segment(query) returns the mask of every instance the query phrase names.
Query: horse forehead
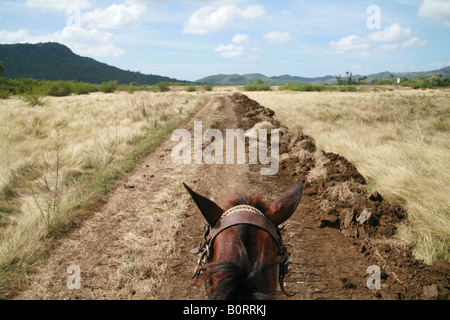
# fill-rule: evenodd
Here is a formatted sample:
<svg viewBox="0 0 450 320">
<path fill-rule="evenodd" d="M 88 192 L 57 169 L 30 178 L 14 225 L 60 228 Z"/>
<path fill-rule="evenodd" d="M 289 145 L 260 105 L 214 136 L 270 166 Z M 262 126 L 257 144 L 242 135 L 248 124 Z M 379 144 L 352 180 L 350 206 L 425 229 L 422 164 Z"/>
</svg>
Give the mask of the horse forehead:
<svg viewBox="0 0 450 320">
<path fill-rule="evenodd" d="M 214 242 L 214 256 L 217 258 L 222 255 L 234 255 L 243 247 L 247 250 L 249 246 L 261 248 L 269 245 L 273 248 L 273 241 L 270 235 L 265 231 L 257 227 L 249 225 L 237 225 L 227 229 L 218 234 Z"/>
</svg>

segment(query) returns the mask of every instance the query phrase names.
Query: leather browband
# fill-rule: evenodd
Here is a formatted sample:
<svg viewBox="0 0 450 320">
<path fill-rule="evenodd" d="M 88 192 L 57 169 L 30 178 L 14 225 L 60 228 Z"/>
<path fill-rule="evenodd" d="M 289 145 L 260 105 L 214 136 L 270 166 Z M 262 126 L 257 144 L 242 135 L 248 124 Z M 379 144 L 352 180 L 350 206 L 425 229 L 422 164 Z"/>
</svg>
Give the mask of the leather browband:
<svg viewBox="0 0 450 320">
<path fill-rule="evenodd" d="M 215 239 L 220 233 L 229 228 L 234 226 L 246 224 L 247 225 L 251 225 L 259 228 L 267 232 L 273 239 L 278 248 L 281 246 L 281 240 L 280 235 L 278 230 L 269 219 L 262 215 L 258 215 L 254 213 L 250 212 L 241 212 L 238 214 L 234 214 L 228 215 L 218 221 L 214 227 L 211 231 L 209 236 L 210 246 L 212 247 Z"/>
</svg>

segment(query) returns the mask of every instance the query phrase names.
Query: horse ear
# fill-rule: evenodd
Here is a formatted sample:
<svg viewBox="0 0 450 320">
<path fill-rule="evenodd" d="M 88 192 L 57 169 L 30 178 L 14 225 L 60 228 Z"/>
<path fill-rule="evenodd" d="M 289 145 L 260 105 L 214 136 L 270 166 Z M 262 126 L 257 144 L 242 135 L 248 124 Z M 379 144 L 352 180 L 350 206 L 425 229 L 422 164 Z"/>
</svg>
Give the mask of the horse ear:
<svg viewBox="0 0 450 320">
<path fill-rule="evenodd" d="M 276 200 L 270 205 L 265 214 L 274 225 L 277 226 L 289 219 L 296 209 L 302 197 L 303 187 L 302 180 L 298 180 L 293 187 L 292 187 L 282 196 Z"/>
<path fill-rule="evenodd" d="M 200 210 L 202 214 L 212 228 L 225 211 L 215 203 L 207 198 L 200 195 L 195 192 L 191 189 L 185 184 L 183 183 L 184 186 L 190 194 L 192 198 Z"/>
</svg>

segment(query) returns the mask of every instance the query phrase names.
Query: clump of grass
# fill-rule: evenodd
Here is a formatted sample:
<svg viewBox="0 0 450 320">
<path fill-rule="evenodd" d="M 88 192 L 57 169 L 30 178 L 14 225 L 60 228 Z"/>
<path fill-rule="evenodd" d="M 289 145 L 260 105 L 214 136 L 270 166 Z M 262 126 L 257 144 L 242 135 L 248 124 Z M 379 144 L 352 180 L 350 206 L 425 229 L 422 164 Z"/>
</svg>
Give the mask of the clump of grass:
<svg viewBox="0 0 450 320">
<path fill-rule="evenodd" d="M 32 107 L 37 106 L 44 106 L 46 103 L 46 101 L 44 97 L 41 93 L 35 92 L 28 92 L 30 93 L 25 93 L 21 95 L 21 98 L 27 105 Z"/>
</svg>

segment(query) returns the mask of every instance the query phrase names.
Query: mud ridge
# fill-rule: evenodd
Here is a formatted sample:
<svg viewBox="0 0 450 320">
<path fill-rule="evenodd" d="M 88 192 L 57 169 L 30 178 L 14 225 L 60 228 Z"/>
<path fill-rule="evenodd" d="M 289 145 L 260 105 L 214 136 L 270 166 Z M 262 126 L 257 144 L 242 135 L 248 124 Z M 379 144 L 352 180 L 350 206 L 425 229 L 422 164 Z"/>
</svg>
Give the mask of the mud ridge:
<svg viewBox="0 0 450 320">
<path fill-rule="evenodd" d="M 407 223 L 407 211 L 400 205 L 384 201 L 382 195 L 376 191 L 369 191 L 366 181 L 353 164 L 343 157 L 337 154 L 325 152 L 317 149 L 314 139 L 297 130 L 290 130 L 274 119 L 274 112 L 242 94 L 234 94 L 232 100 L 235 104 L 235 110 L 240 120 L 240 127 L 248 129 L 261 122 L 268 122 L 280 130 L 280 176 L 301 178 L 305 184 L 303 206 L 307 201 L 308 213 L 303 213 L 314 220 L 312 226 L 318 234 L 323 229 L 336 230 L 351 242 L 358 252 L 360 261 L 366 260 L 368 267 L 372 263 L 381 267 L 382 289 L 372 291 L 373 297 L 384 299 L 449 299 L 449 289 L 450 263 L 446 261 L 438 261 L 430 266 L 414 258 L 411 251 L 414 246 L 395 237 L 397 226 L 401 223 Z M 342 277 L 342 286 L 355 289 L 357 285 L 352 283 L 348 277 Z"/>
</svg>

